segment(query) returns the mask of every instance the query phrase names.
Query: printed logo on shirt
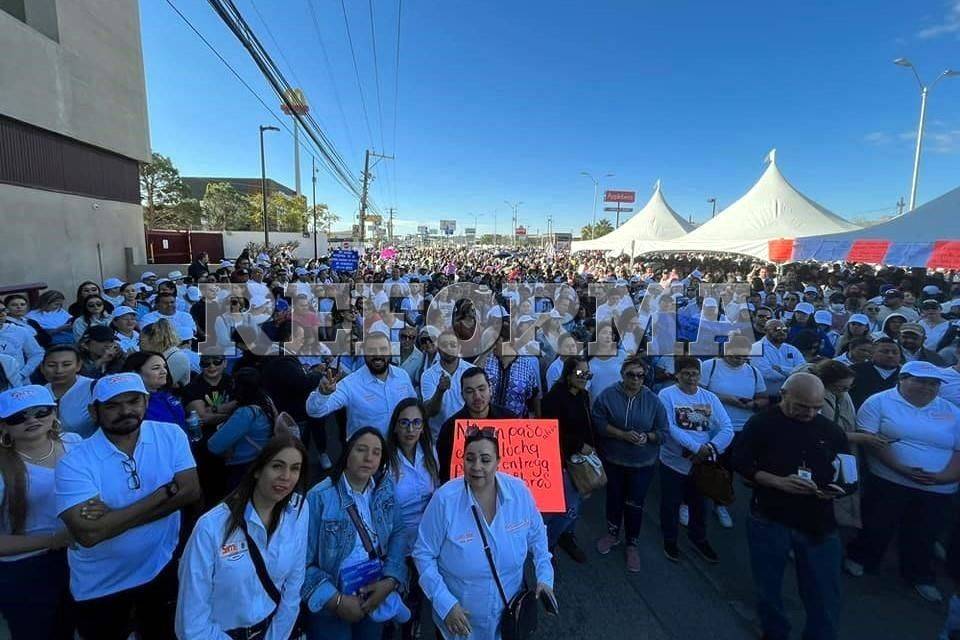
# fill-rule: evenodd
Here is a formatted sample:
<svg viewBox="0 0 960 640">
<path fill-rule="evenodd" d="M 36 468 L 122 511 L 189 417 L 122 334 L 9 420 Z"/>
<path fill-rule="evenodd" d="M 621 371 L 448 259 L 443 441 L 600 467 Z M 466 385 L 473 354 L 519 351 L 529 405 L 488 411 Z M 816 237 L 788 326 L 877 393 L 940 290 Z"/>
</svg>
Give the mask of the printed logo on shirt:
<svg viewBox="0 0 960 640">
<path fill-rule="evenodd" d="M 248 549 L 246 541 L 240 541 L 236 542 L 228 543 L 221 547 L 220 554 L 221 558 L 226 558 L 227 560 L 234 561 L 238 560 L 246 554 Z"/>
<path fill-rule="evenodd" d="M 529 527 L 530 523 L 530 519 L 527 519 L 522 521 L 514 523 L 509 523 L 505 526 L 505 530 L 509 533 L 523 529 Z"/>
<path fill-rule="evenodd" d="M 708 431 L 712 412 L 712 406 L 708 404 L 695 404 L 697 405 L 675 406 L 675 420 L 677 425 L 682 429 L 696 431 Z"/>
<path fill-rule="evenodd" d="M 455 538 L 455 541 L 459 544 L 468 544 L 474 540 L 476 536 L 471 532 L 467 532 Z"/>
</svg>

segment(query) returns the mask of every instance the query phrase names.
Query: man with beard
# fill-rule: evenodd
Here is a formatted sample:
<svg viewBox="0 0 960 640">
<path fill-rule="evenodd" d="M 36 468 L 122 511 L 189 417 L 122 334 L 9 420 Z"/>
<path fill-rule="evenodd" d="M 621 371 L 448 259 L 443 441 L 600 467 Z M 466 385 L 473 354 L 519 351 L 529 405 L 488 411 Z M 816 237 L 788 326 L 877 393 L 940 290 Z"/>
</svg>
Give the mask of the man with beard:
<svg viewBox="0 0 960 640">
<path fill-rule="evenodd" d="M 450 470 L 453 447 L 455 423 L 461 419 L 511 419 L 519 416 L 502 407 L 491 404 L 492 391 L 488 374 L 480 367 L 470 367 L 462 373 L 460 380 L 461 393 L 464 403 L 463 407 L 444 422 L 437 438 L 437 450 L 439 465 L 439 477 L 442 483 L 450 480 Z"/>
<path fill-rule="evenodd" d="M 201 492 L 194 462 L 186 434 L 174 425 L 144 420 L 148 395 L 139 374 L 122 373 L 103 377 L 94 385 L 90 414 L 99 428 L 92 436 L 73 447 L 55 468 L 56 510 L 79 545 L 68 551 L 71 593 L 76 601 L 77 626 L 82 639 L 123 640 L 134 630 L 145 640 L 172 638 L 177 588 L 177 571 L 174 555 L 180 535 L 180 510 L 200 500 Z"/>
<path fill-rule="evenodd" d="M 471 368 L 471 365 L 460 358 L 460 343 L 453 329 L 447 329 L 438 337 L 438 361 L 424 371 L 421 381 L 421 389 L 433 439 L 437 438 L 444 421 L 463 407 L 464 401 L 461 390 L 461 379 L 464 372 Z"/>
<path fill-rule="evenodd" d="M 308 416 L 320 418 L 346 406 L 347 419 L 346 434 L 347 439 L 362 426 L 374 426 L 386 436 L 390 427 L 389 422 L 393 409 L 400 400 L 410 397 L 417 398 L 416 392 L 406 371 L 390 363 L 391 355 L 391 345 L 386 335 L 378 332 L 369 333 L 363 343 L 363 354 L 365 365 L 337 382 L 333 370 L 329 370 L 308 398 L 306 405 Z"/>
</svg>

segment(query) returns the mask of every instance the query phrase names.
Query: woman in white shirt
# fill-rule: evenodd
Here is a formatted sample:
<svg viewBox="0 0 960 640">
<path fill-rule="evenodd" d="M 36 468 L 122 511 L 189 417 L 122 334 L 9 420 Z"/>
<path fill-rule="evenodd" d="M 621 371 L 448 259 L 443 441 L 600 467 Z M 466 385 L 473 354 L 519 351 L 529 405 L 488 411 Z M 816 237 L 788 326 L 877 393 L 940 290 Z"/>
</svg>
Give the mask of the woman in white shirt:
<svg viewBox="0 0 960 640">
<path fill-rule="evenodd" d="M 431 431 L 426 424 L 425 411 L 416 398 L 405 398 L 397 404 L 390 421 L 390 430 L 387 437 L 387 464 L 395 484 L 395 495 L 403 522 L 403 535 L 406 539 L 405 552 L 408 567 L 411 571 L 410 588 L 404 601 L 411 612 L 411 619 L 402 626 L 401 639 L 408 640 L 418 637 L 419 617 L 423 594 L 417 582 L 417 577 L 411 554 L 423 513 L 439 484 L 438 464 Z"/>
<path fill-rule="evenodd" d="M 38 307 L 26 314 L 26 318 L 34 321 L 50 335 L 52 344 L 69 344 L 75 342 L 71 329 L 72 319 L 69 313 L 63 309 L 65 298 L 62 292 L 54 290 L 47 290 L 40 295 Z"/>
<path fill-rule="evenodd" d="M 71 640 L 74 629 L 71 599 L 68 586 L 69 575 L 65 547 L 72 541 L 64 525 L 59 519 L 55 505 L 54 468 L 69 448 L 81 440 L 77 434 L 61 434 L 57 424 L 54 398 L 46 388 L 36 384 L 0 393 L 0 459 L 2 510 L 0 517 L 0 611 L 6 620 L 13 640 Z M 91 509 L 90 516 L 99 517 L 103 513 Z"/>
<path fill-rule="evenodd" d="M 435 625 L 445 639 L 500 640 L 499 623 L 506 602 L 522 589 L 524 564 L 528 554 L 532 553 L 537 582 L 536 594 L 544 593 L 553 600 L 553 572 L 547 543 L 546 528 L 531 493 L 522 480 L 497 471 L 500 460 L 499 445 L 495 432 L 490 426 L 467 431 L 464 453 L 465 478 L 452 479 L 437 491 L 424 513 L 413 555 L 420 577 L 420 585 L 433 607 Z M 504 591 L 501 596 L 484 550 L 484 536 L 491 550 L 495 567 Z"/>
<path fill-rule="evenodd" d="M 224 634 L 232 638 L 289 638 L 299 614 L 301 587 L 304 579 L 309 513 L 303 506 L 303 495 L 307 486 L 307 452 L 299 439 L 286 435 L 272 438 L 260 452 L 235 490 L 198 520 L 180 561 L 178 594 L 175 627 L 178 639 L 186 640 L 223 638 Z M 270 582 L 264 583 L 256 567 L 261 561 Z"/>
<path fill-rule="evenodd" d="M 592 351 L 588 351 L 591 356 L 590 367 L 593 377 L 591 381 L 591 398 L 595 399 L 607 388 L 619 382 L 621 378 L 620 371 L 626 355 L 620 348 L 620 334 L 612 323 L 598 328 L 596 336 L 596 345 Z"/>
<path fill-rule="evenodd" d="M 107 301 L 97 293 L 86 297 L 82 303 L 82 309 L 80 315 L 74 319 L 72 327 L 73 336 L 75 342 L 79 343 L 88 327 L 96 325 L 109 325 L 111 321 L 111 312 L 107 311 Z"/>
<path fill-rule="evenodd" d="M 136 309 L 126 306 L 119 306 L 113 311 L 112 318 L 111 327 L 115 330 L 115 334 L 121 350 L 125 353 L 131 353 L 140 350 L 140 334 L 136 329 L 138 320 Z"/>
</svg>

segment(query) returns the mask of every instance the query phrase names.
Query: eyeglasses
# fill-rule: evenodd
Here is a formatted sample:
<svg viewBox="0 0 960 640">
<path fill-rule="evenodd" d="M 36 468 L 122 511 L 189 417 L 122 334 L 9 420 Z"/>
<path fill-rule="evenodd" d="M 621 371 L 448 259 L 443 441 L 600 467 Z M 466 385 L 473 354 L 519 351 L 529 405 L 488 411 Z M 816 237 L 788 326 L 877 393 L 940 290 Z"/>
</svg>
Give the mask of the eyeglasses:
<svg viewBox="0 0 960 640">
<path fill-rule="evenodd" d="M 624 378 L 637 379 L 637 380 L 645 378 L 645 372 L 641 370 L 639 371 L 634 371 L 624 372 L 623 375 Z"/>
<path fill-rule="evenodd" d="M 400 418 L 397 422 L 399 429 L 409 432 L 414 432 L 420 430 L 423 425 L 423 420 L 419 418 L 410 419 Z"/>
<path fill-rule="evenodd" d="M 469 426 L 466 432 L 466 438 L 477 437 L 493 440 L 497 440 L 496 428 L 492 427 L 485 427 Z"/>
<path fill-rule="evenodd" d="M 589 371 L 580 370 L 576 370 L 574 373 L 577 378 L 584 380 L 589 380 L 593 378 L 593 373 Z"/>
<path fill-rule="evenodd" d="M 11 426 L 15 426 L 23 423 L 29 418 L 39 419 L 48 417 L 53 413 L 54 409 L 53 407 L 33 407 L 14 414 L 3 420 L 7 424 Z"/>
<path fill-rule="evenodd" d="M 415 340 L 416 336 L 415 335 L 407 334 L 400 334 L 399 336 L 400 340 L 407 341 L 411 341 Z"/>
<path fill-rule="evenodd" d="M 140 477 L 138 474 L 136 462 L 133 458 L 127 458 L 121 462 L 123 470 L 131 476 L 128 479 L 128 488 L 131 490 L 139 490 L 141 487 L 141 482 Z"/>
<path fill-rule="evenodd" d="M 218 357 L 212 358 L 203 358 L 200 363 L 202 367 L 214 366 L 218 366 L 224 363 L 224 358 Z"/>
</svg>

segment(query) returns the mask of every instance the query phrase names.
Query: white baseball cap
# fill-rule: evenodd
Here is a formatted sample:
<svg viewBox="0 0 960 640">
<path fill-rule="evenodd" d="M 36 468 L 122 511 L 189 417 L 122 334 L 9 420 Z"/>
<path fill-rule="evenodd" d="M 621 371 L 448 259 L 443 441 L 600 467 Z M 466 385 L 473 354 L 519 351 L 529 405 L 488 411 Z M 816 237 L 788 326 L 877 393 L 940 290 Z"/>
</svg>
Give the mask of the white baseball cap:
<svg viewBox="0 0 960 640">
<path fill-rule="evenodd" d="M 186 299 L 191 302 L 198 302 L 201 297 L 201 293 L 199 288 L 195 286 L 189 286 L 186 291 Z"/>
<path fill-rule="evenodd" d="M 139 374 L 131 372 L 108 375 L 98 380 L 93 389 L 93 400 L 97 402 L 106 402 L 123 393 L 134 392 L 149 395 Z"/>
<path fill-rule="evenodd" d="M 157 277 L 155 273 L 151 271 L 145 271 L 141 276 L 141 281 L 151 278 L 155 278 Z"/>
<path fill-rule="evenodd" d="M 833 317 L 830 311 L 824 310 L 817 310 L 814 315 L 815 323 L 827 325 L 831 325 L 833 321 Z"/>
<path fill-rule="evenodd" d="M 815 310 L 814 306 L 810 303 L 806 302 L 802 302 L 797 304 L 795 308 L 795 312 L 801 312 L 810 315 L 814 314 Z"/>
<path fill-rule="evenodd" d="M 950 379 L 944 370 L 931 363 L 923 361 L 910 361 L 903 365 L 900 370 L 900 375 L 907 375 L 913 377 L 937 379 L 942 382 L 949 382 Z"/>
<path fill-rule="evenodd" d="M 135 310 L 127 306 L 122 305 L 115 308 L 112 314 L 111 318 L 115 319 L 125 315 L 136 314 Z"/>
<path fill-rule="evenodd" d="M 123 281 L 117 278 L 109 278 L 103 282 L 103 289 L 107 290 L 121 287 L 123 285 Z"/>
<path fill-rule="evenodd" d="M 10 389 L 0 394 L 0 419 L 5 419 L 28 408 L 48 406 L 56 406 L 56 402 L 51 393 L 46 387 L 38 385 L 29 385 Z"/>
<path fill-rule="evenodd" d="M 168 275 L 168 279 L 173 281 L 185 278 L 181 271 L 177 270 L 173 270 Z"/>
<path fill-rule="evenodd" d="M 857 313 L 850 316 L 847 323 L 856 323 L 864 325 L 869 326 L 870 322 L 868 317 L 864 314 Z"/>
</svg>

